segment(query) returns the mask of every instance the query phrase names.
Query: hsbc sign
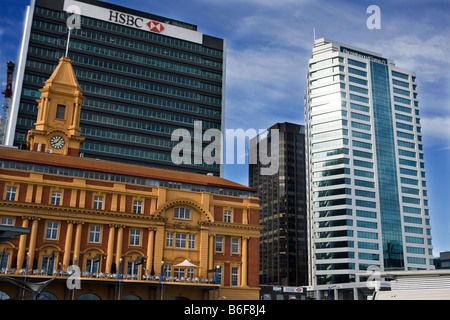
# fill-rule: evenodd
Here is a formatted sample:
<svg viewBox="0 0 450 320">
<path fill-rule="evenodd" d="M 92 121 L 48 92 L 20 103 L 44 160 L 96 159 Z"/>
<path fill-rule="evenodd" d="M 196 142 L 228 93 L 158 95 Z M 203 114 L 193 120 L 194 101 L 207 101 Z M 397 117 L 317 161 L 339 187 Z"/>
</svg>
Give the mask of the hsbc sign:
<svg viewBox="0 0 450 320">
<path fill-rule="evenodd" d="M 303 293 L 303 288 L 301 287 L 283 287 L 283 292 L 294 293 Z"/>
<path fill-rule="evenodd" d="M 162 32 L 165 28 L 161 23 L 154 21 L 149 21 L 145 23 L 143 18 L 138 17 L 131 15 L 109 10 L 109 21 L 116 23 L 141 29 L 145 26 L 148 26 L 149 30 L 157 32 Z"/>
<path fill-rule="evenodd" d="M 142 17 L 131 14 L 113 10 L 96 5 L 86 3 L 75 0 L 64 0 L 64 10 L 72 13 L 69 9 L 74 6 L 77 6 L 80 15 L 130 27 L 151 32 L 161 33 L 167 36 L 202 44 L 203 42 L 203 33 L 169 24 L 165 24 Z"/>
</svg>

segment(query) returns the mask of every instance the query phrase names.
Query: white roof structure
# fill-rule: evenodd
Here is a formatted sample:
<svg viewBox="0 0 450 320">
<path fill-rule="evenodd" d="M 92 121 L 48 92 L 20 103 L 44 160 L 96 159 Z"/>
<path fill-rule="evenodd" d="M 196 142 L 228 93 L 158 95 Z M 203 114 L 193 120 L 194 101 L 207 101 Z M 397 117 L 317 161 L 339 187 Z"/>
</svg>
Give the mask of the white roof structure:
<svg viewBox="0 0 450 320">
<path fill-rule="evenodd" d="M 450 300 L 450 269 L 437 269 L 435 270 L 413 271 L 382 272 L 380 277 L 393 279 L 391 282 L 391 291 L 380 291 L 375 294 L 375 300 Z"/>
<path fill-rule="evenodd" d="M 194 264 L 193 264 L 186 259 L 184 261 L 174 266 L 177 267 L 190 267 L 199 268 L 199 266 L 198 266 Z"/>
</svg>

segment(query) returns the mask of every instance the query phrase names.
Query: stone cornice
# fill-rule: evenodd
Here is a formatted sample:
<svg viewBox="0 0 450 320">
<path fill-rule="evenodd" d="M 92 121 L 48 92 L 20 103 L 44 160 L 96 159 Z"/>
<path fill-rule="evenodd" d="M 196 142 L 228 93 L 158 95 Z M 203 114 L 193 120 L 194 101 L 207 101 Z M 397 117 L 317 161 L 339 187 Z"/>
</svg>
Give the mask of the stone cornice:
<svg viewBox="0 0 450 320">
<path fill-rule="evenodd" d="M 21 216 L 30 218 L 37 217 L 41 218 L 44 217 L 57 217 L 64 220 L 71 219 L 81 220 L 92 219 L 99 219 L 103 218 L 110 219 L 126 219 L 132 223 L 135 222 L 163 222 L 167 220 L 166 218 L 156 215 L 135 214 L 112 211 L 89 209 L 72 207 L 48 205 L 14 201 L 0 201 L 0 208 L 14 208 L 27 210 L 28 212 L 20 211 Z"/>
</svg>

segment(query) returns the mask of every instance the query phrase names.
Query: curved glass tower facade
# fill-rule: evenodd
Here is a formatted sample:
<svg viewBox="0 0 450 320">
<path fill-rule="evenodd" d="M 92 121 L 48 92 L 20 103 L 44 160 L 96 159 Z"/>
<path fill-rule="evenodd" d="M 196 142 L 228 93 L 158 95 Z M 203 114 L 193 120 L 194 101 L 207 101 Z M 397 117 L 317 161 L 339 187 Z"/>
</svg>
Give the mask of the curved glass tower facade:
<svg viewBox="0 0 450 320">
<path fill-rule="evenodd" d="M 372 291 L 367 281 L 374 270 L 386 271 L 391 270 L 433 269 L 432 243 L 425 171 L 425 167 L 415 73 L 396 67 L 393 61 L 384 58 L 379 54 L 322 38 L 315 41 L 309 65 L 305 103 L 307 178 L 308 183 L 307 194 L 309 233 L 309 281 L 318 299 L 330 296 L 334 299 L 363 299 Z"/>
</svg>

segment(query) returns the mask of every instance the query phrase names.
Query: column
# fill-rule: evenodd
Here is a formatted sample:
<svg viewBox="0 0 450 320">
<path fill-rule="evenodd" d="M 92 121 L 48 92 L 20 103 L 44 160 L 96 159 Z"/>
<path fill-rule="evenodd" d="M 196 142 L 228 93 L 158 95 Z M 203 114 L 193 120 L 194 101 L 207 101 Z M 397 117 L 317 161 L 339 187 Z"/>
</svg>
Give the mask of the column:
<svg viewBox="0 0 450 320">
<path fill-rule="evenodd" d="M 165 231 L 164 226 L 157 226 L 155 234 L 154 247 L 155 248 L 153 257 L 154 261 L 155 272 L 158 276 L 160 273 L 161 263 L 163 260 L 164 243 Z"/>
<path fill-rule="evenodd" d="M 34 185 L 30 184 L 28 184 L 27 187 L 26 197 L 25 201 L 31 203 L 32 201 L 33 192 L 34 188 Z M 36 174 L 32 176 L 34 177 L 38 175 L 36 175 Z"/>
<path fill-rule="evenodd" d="M 20 236 L 18 253 L 17 258 L 17 267 L 16 271 L 18 274 L 18 270 L 20 270 L 23 266 L 25 257 L 25 253 L 27 238 L 27 234 L 25 234 Z M 27 217 L 22 217 L 23 221 L 22 222 L 22 227 L 24 228 L 28 228 L 29 222 L 29 218 Z"/>
<path fill-rule="evenodd" d="M 154 215 L 153 214 L 155 213 L 157 205 L 157 200 L 156 198 L 152 198 L 151 201 L 151 203 L 150 214 Z"/>
<path fill-rule="evenodd" d="M 247 283 L 248 263 L 248 237 L 242 237 L 242 268 L 241 273 L 242 277 L 241 282 L 241 286 L 245 287 L 248 286 Z"/>
<path fill-rule="evenodd" d="M 208 270 L 216 269 L 215 268 L 213 264 L 214 248 L 214 236 L 213 234 L 209 234 L 209 238 L 208 253 Z"/>
<path fill-rule="evenodd" d="M 199 232 L 198 232 L 195 240 L 196 242 L 196 246 L 198 249 L 198 259 L 199 261 L 198 276 L 202 276 L 206 277 L 209 266 L 210 261 L 209 252 L 209 230 L 203 226 L 201 226 Z"/>
<path fill-rule="evenodd" d="M 111 266 L 113 259 L 114 251 L 114 244 L 115 230 L 115 226 L 113 225 L 109 225 L 109 234 L 108 238 L 107 255 L 106 262 L 105 273 L 111 273 Z"/>
<path fill-rule="evenodd" d="M 75 233 L 75 240 L 73 254 L 73 264 L 79 265 L 80 252 L 81 242 L 81 238 L 83 222 L 76 222 L 77 225 Z"/>
<path fill-rule="evenodd" d="M 37 185 L 35 198 L 35 202 L 36 204 L 40 204 L 42 201 L 42 196 L 43 186 L 39 185 Z"/>
<path fill-rule="evenodd" d="M 111 207 L 111 211 L 117 211 L 117 204 L 118 198 L 118 194 L 114 193 L 112 194 Z"/>
<path fill-rule="evenodd" d="M 248 216 L 249 210 L 248 208 L 244 208 L 243 210 L 243 214 L 242 216 L 243 218 L 242 223 L 244 224 L 248 224 Z"/>
<path fill-rule="evenodd" d="M 71 251 L 72 238 L 73 234 L 73 221 L 67 221 L 67 230 L 66 234 L 64 251 L 63 262 L 63 267 L 62 265 L 63 270 L 67 270 L 68 266 L 69 266 Z"/>
<path fill-rule="evenodd" d="M 120 261 L 122 254 L 123 235 L 123 229 L 126 227 L 124 226 L 119 225 L 118 228 L 117 238 L 116 253 L 116 258 L 115 262 L 116 264 L 117 272 L 119 272 L 119 267 Z"/>
<path fill-rule="evenodd" d="M 155 229 L 153 228 L 149 228 L 149 234 L 147 248 L 146 272 L 148 276 L 150 274 L 153 267 L 153 259 L 154 251 L 153 253 L 154 243 L 154 237 Z"/>
<path fill-rule="evenodd" d="M 28 269 L 31 269 L 33 265 L 34 255 L 35 255 L 36 243 L 38 225 L 40 218 L 32 217 L 34 218 L 30 218 L 33 220 L 30 234 L 29 253 Z"/>
<path fill-rule="evenodd" d="M 76 207 L 76 203 L 78 190 L 76 189 L 72 189 L 71 193 L 70 202 L 70 207 Z"/>
</svg>

